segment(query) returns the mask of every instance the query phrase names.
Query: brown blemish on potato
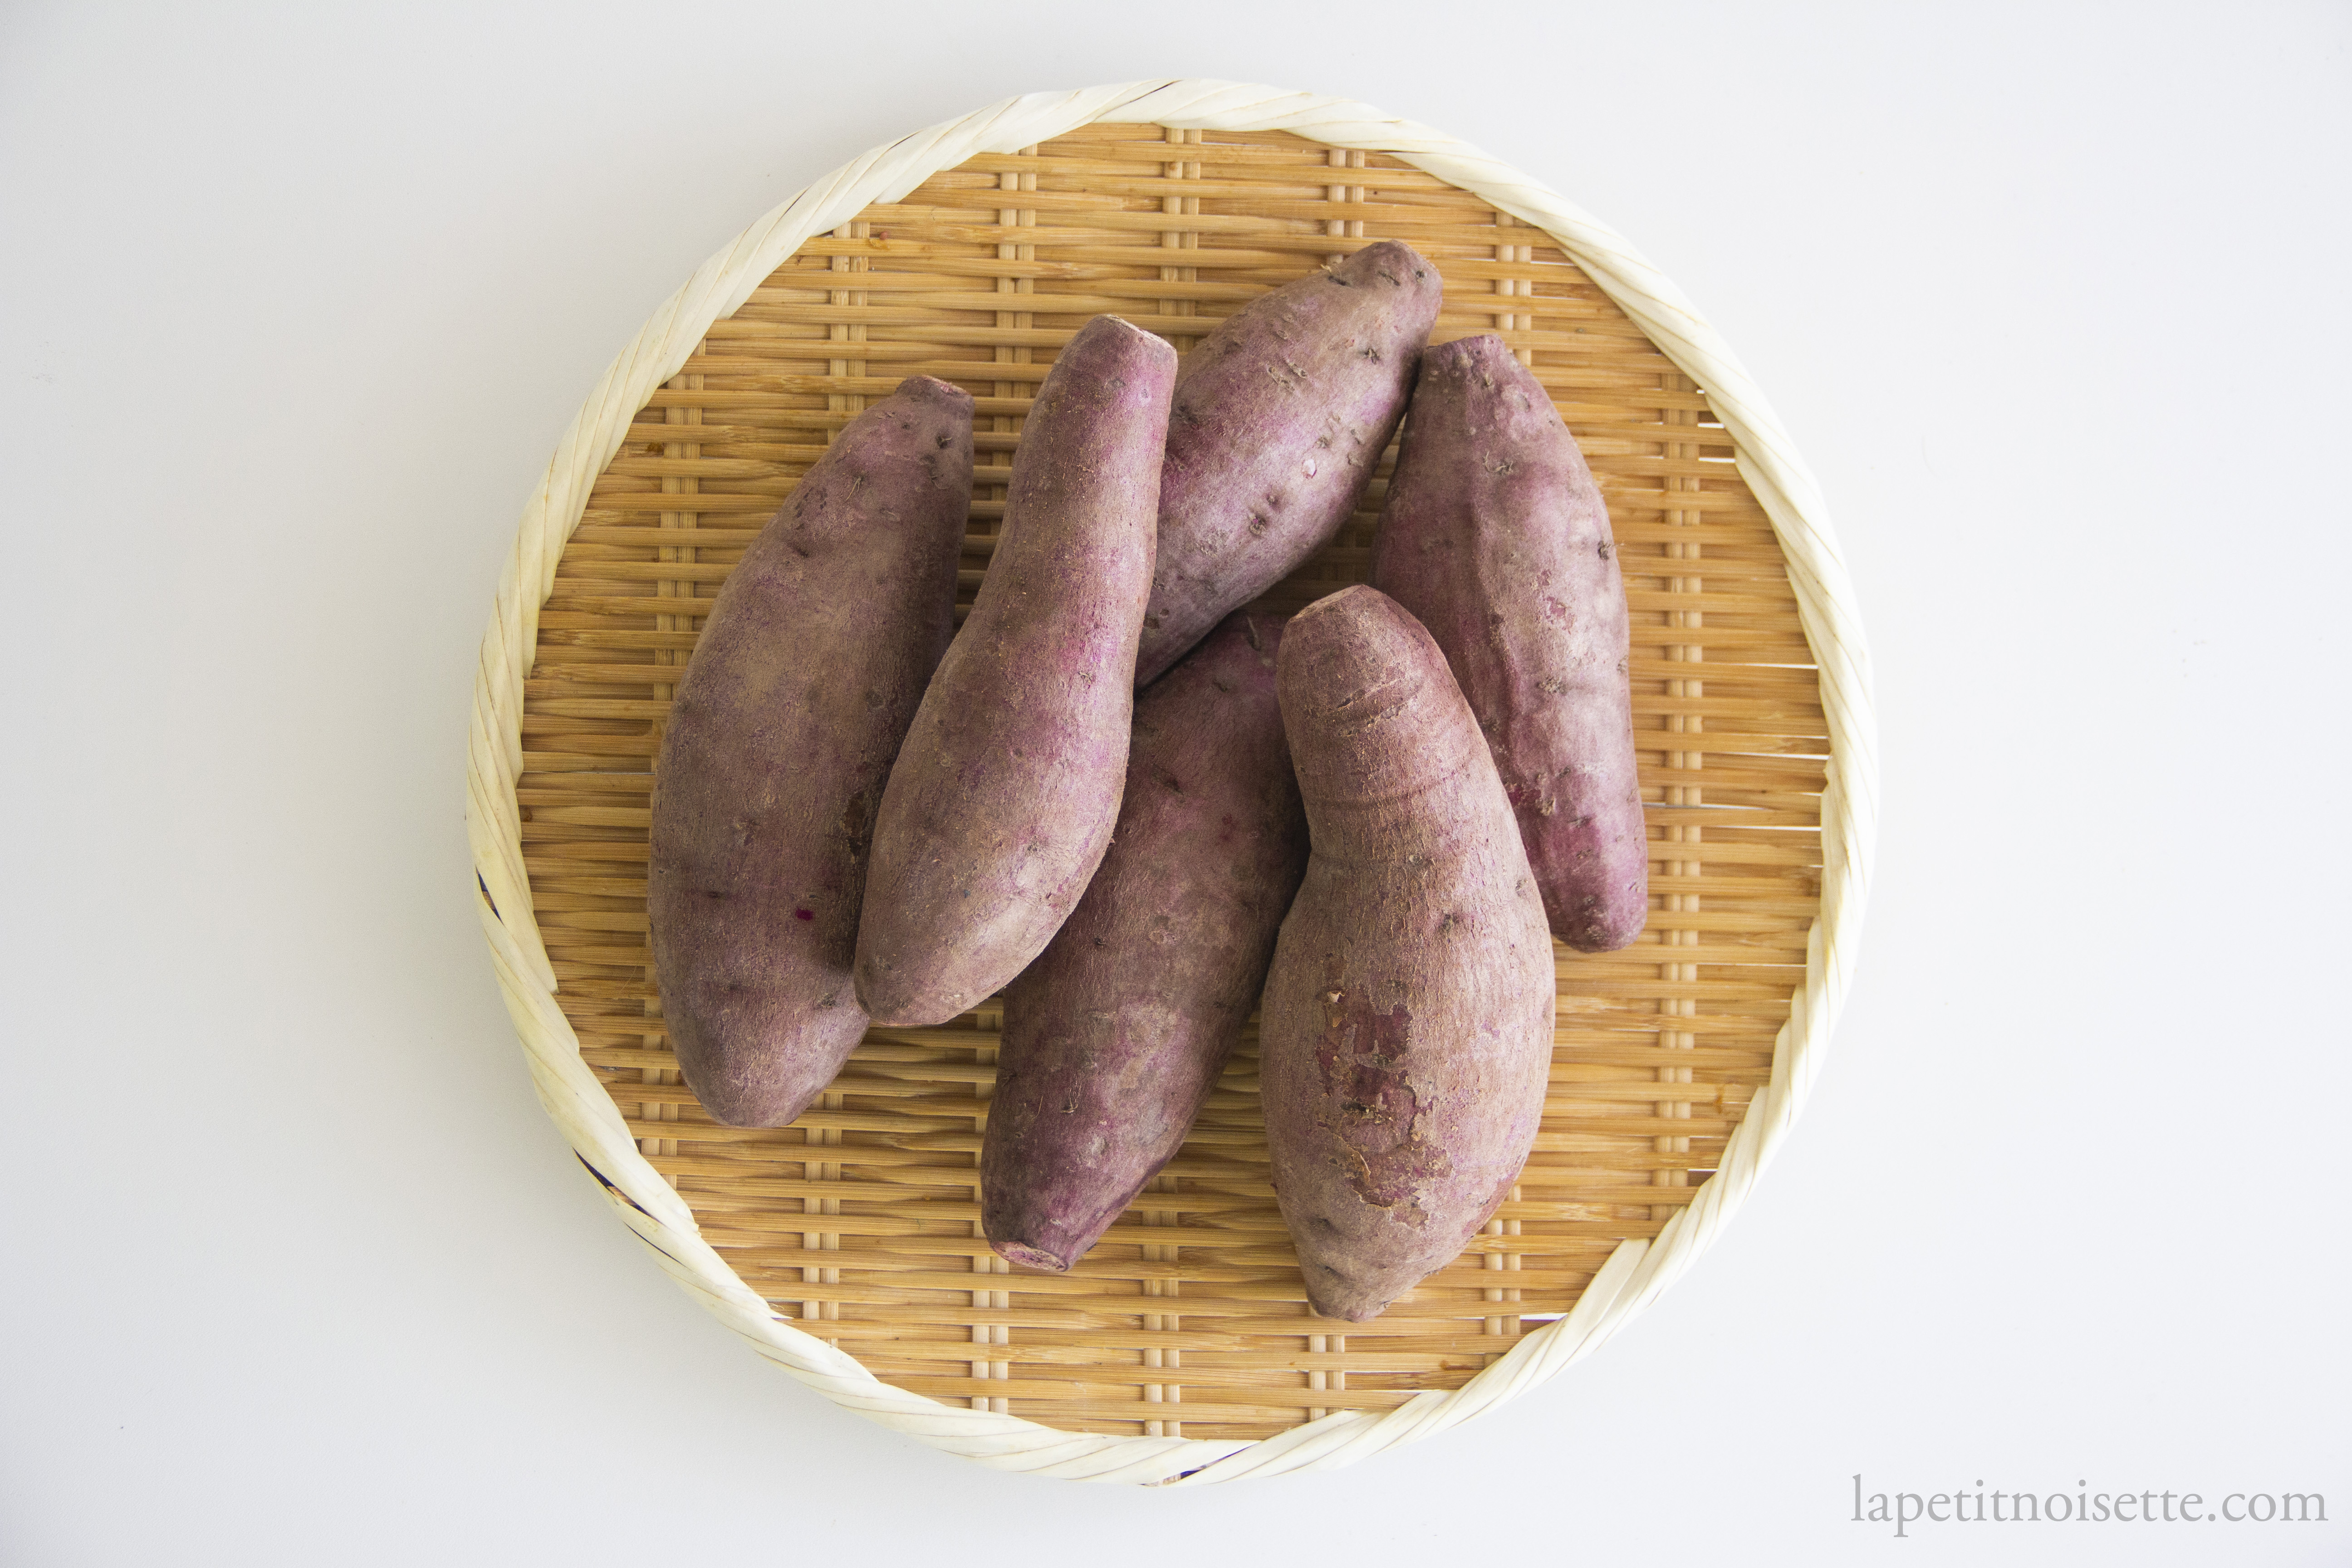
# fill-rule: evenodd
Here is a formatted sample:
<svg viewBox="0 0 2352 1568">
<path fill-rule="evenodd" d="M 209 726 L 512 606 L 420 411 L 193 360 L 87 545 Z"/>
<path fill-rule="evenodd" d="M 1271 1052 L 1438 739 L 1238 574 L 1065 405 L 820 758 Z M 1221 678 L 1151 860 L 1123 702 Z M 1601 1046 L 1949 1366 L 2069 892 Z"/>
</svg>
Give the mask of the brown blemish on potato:
<svg viewBox="0 0 2352 1568">
<path fill-rule="evenodd" d="M 838 830 L 848 845 L 852 861 L 862 859 L 869 847 L 872 820 L 872 791 L 861 791 L 852 795 L 846 803 L 837 826 Z"/>
<path fill-rule="evenodd" d="M 1411 1010 L 1400 1002 L 1383 1013 L 1374 1004 L 1352 1001 L 1344 990 L 1325 993 L 1326 1031 L 1318 1045 L 1318 1059 L 1327 1090 L 1323 1123 L 1337 1137 L 1339 1161 L 1352 1189 L 1365 1201 L 1419 1228 L 1427 1225 L 1430 1214 L 1420 1200 L 1425 1185 L 1452 1174 L 1452 1164 L 1444 1149 L 1426 1140 L 1421 1126 L 1429 1109 L 1406 1074 L 1412 1024 Z"/>
</svg>

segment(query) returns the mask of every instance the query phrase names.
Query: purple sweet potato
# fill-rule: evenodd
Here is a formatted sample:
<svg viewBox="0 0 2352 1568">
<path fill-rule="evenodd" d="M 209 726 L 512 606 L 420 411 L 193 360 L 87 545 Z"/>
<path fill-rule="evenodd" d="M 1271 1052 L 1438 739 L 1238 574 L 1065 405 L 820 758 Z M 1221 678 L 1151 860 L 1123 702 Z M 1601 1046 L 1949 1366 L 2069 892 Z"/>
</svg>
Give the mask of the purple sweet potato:
<svg viewBox="0 0 2352 1568">
<path fill-rule="evenodd" d="M 1010 476 L 1003 528 L 971 613 L 926 693 L 880 802 L 855 966 L 856 996 L 878 1024 L 935 1025 L 972 1007 L 1020 973 L 1042 950 L 1078 900 L 1107 848 L 1121 800 L 1133 710 L 1133 660 L 1154 557 L 1154 512 L 1176 355 L 1164 341 L 1114 317 L 1096 317 L 1068 342 L 1040 386 Z"/>
<path fill-rule="evenodd" d="M 1414 364 L 1436 316 L 1443 289 L 1435 268 L 1404 244 L 1391 239 L 1369 246 L 1327 271 L 1282 286 L 1223 321 L 1186 355 L 1177 382 L 1159 502 L 1159 553 L 1136 672 L 1140 686 L 1168 668 L 1234 607 L 1255 599 L 1304 562 L 1346 522 L 1396 427 L 1410 391 Z"/>
<path fill-rule="evenodd" d="M 1358 585 L 1311 605 L 1292 621 L 1281 651 L 1276 685 L 1313 843 L 1307 871 L 1280 934 L 1262 1006 L 1261 1081 L 1275 1190 L 1317 1312 L 1363 1321 L 1457 1255 L 1502 1203 L 1529 1152 L 1543 1110 L 1555 1024 L 1553 952 L 1531 870 L 1493 760 L 1435 643 L 1412 617 L 1374 589 Z"/>
<path fill-rule="evenodd" d="M 850 976 L 873 813 L 905 731 L 953 632 L 952 607 L 972 476 L 972 398 L 944 382 L 916 376 L 852 421 L 805 474 L 722 584 L 677 691 L 659 756 L 652 807 L 647 913 L 666 1028 L 687 1082 L 716 1120 L 736 1125 L 777 1126 L 794 1119 L 834 1077 L 866 1026 Z"/>
<path fill-rule="evenodd" d="M 1576 950 L 1602 952 L 1630 944 L 1648 919 L 1648 852 L 1630 706 L 1628 609 L 1604 502 L 1580 452 L 1538 381 L 1490 333 L 1426 350 L 1372 554 L 1371 582 L 1418 618 L 1439 644 L 1486 736 L 1515 810 L 1553 934 Z"/>
<path fill-rule="evenodd" d="M 1255 605 L 1229 616 L 1194 652 L 1138 699 L 1125 791 L 1112 846 L 1077 907 L 1042 954 L 1007 990 L 998 1078 L 983 1142 L 981 1173 L 984 1230 L 995 1250 L 1012 1261 L 1058 1272 L 1073 1264 L 1175 1152 L 1219 1075 L 1263 986 L 1277 931 L 1306 866 L 1307 834 L 1275 694 L 1275 667 L 1285 616 Z"/>
</svg>

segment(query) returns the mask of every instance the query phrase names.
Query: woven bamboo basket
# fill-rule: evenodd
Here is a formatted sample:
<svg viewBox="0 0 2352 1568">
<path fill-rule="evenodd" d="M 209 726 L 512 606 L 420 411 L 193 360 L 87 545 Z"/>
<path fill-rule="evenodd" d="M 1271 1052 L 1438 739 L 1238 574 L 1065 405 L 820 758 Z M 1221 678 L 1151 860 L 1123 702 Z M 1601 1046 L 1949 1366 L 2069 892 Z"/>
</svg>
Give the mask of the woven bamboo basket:
<svg viewBox="0 0 2352 1568">
<path fill-rule="evenodd" d="M 541 1099 L 620 1215 L 678 1281 L 767 1358 L 858 1413 L 988 1465 L 1089 1479 L 1195 1484 L 1347 1464 L 1486 1410 L 1588 1353 L 1668 1285 L 1730 1218 L 1803 1102 L 1844 990 L 1866 885 L 1876 785 L 1866 652 L 1817 486 L 1738 363 L 1675 289 L 1617 236 L 1542 186 L 1453 139 L 1349 101 L 1183 79 L 1018 98 L 877 150 L 799 193 L 707 262 L 613 363 L 567 435 L 526 512 L 483 647 L 469 750 L 468 815 L 486 933 Z M 1270 1188 L 1248 1037 L 1178 1157 L 1070 1275 L 1020 1273 L 992 1255 L 979 1226 L 976 1168 L 1001 1016 L 994 1002 L 938 1029 L 874 1028 L 830 1093 L 791 1128 L 731 1130 L 702 1115 L 667 1052 L 644 908 L 651 769 L 672 688 L 719 582 L 836 428 L 909 374 L 951 379 L 977 396 L 979 459 L 960 600 L 967 605 L 989 555 L 1027 402 L 1060 345 L 1093 314 L 1116 311 L 1184 348 L 1250 298 L 1380 237 L 1402 238 L 1437 264 L 1446 294 L 1434 341 L 1496 331 L 1548 386 L 1605 489 L 1633 616 L 1634 706 L 1651 838 L 1654 914 L 1636 945 L 1601 957 L 1559 952 L 1559 1017 L 1547 1117 L 1519 1187 L 1465 1255 L 1367 1325 L 1313 1317 Z M 1282 590 L 1301 603 L 1360 578 L 1384 485 L 1378 479 L 1350 525 Z"/>
</svg>

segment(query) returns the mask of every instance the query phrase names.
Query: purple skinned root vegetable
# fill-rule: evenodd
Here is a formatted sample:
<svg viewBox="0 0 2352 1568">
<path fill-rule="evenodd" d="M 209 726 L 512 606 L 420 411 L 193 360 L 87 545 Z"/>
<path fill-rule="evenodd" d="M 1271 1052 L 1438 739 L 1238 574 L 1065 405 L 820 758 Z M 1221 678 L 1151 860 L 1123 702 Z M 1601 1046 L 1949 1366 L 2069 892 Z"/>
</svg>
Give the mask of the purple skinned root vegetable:
<svg viewBox="0 0 2352 1568">
<path fill-rule="evenodd" d="M 1278 939 L 1261 1015 L 1261 1088 L 1276 1194 L 1315 1310 L 1328 1317 L 1365 1321 L 1456 1256 L 1500 1205 L 1528 1156 L 1543 1111 L 1554 1030 L 1554 955 L 1534 879 L 1493 760 L 1436 645 L 1416 621 L 1378 591 L 1360 585 L 1312 604 L 1291 621 L 1281 652 L 1276 686 L 1313 843 L 1307 870 Z"/>
<path fill-rule="evenodd" d="M 1313 554 L 1348 520 L 1398 425 L 1411 387 L 1414 366 L 1438 311 L 1443 288 L 1436 268 L 1401 241 L 1370 244 L 1327 271 L 1284 285 L 1223 321 L 1185 355 L 1175 390 L 1159 505 L 1159 554 L 1138 658 L 1137 684 L 1147 684 L 1170 667 L 1234 608 L 1257 598 Z"/>
<path fill-rule="evenodd" d="M 727 575 L 676 691 L 656 771 L 646 905 L 665 1027 L 687 1082 L 714 1119 L 731 1125 L 774 1126 L 793 1121 L 833 1078 L 866 1027 L 850 975 L 873 815 L 901 740 L 953 631 L 952 606 L 972 475 L 972 398 L 945 383 L 916 376 L 848 423 Z"/>
<path fill-rule="evenodd" d="M 1374 547 L 1370 581 L 1422 622 L 1442 648 L 1486 740 L 1513 805 L 1553 933 L 1573 949 L 1600 952 L 1627 946 L 1647 922 L 1649 855 L 1631 713 L 1628 609 L 1604 501 L 1581 454 L 1539 382 L 1490 333 L 1426 350 Z"/>
<path fill-rule="evenodd" d="M 931 1026 L 967 1011 L 1010 981 L 1040 952 L 1076 903 L 1106 850 L 1119 806 L 1133 711 L 1134 657 L 1153 563 L 1158 480 L 1177 357 L 1166 342 L 1115 317 L 1096 317 L 1068 342 L 1039 387 L 1010 477 L 1003 528 L 972 608 L 926 694 L 880 800 L 855 965 L 856 994 L 877 1024 Z"/>
<path fill-rule="evenodd" d="M 1255 606 L 1236 613 L 1138 700 L 1126 786 L 1112 846 L 1076 909 L 1041 955 L 1007 990 L 998 1074 L 983 1139 L 981 1172 L 984 1231 L 999 1255 L 1029 1267 L 1059 1271 L 1076 1262 L 1176 1152 L 1223 1068 L 1262 989 L 1277 931 L 1306 867 L 1307 830 L 1275 694 L 1275 670 L 1285 616 Z"/>
</svg>

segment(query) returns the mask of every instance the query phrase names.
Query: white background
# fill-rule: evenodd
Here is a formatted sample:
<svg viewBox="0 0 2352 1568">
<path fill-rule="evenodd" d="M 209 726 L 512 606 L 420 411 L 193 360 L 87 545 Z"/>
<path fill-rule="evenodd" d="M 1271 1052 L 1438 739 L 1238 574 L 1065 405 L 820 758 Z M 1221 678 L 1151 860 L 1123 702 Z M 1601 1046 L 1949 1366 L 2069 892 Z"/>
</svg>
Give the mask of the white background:
<svg viewBox="0 0 2352 1568">
<path fill-rule="evenodd" d="M 7 1288 L 0 1291 L 0 1559 L 11 1563 L 1354 1563 L 2340 1562 L 2352 1557 L 2346 1299 L 2345 631 L 2352 16 L 2340 5 L 1917 6 L 1421 5 L 457 5 L 137 6 L 18 3 L 0 10 L 0 403 L 9 617 L 5 814 Z M 1811 1108 L 1741 1221 L 1685 1281 L 1591 1363 L 1469 1427 L 1340 1474 L 1192 1492 L 1145 1492 L 999 1476 L 872 1427 L 762 1365 L 648 1264 L 539 1111 L 481 950 L 460 811 L 474 651 L 521 501 L 597 372 L 693 266 L 764 208 L 868 146 L 1018 91 L 1191 74 L 1349 94 L 1496 151 L 1627 233 L 1710 314 L 1771 396 L 1830 494 L 1877 658 L 1885 813 L 1858 983 Z M 2327 1525 L 1937 1526 L 1902 1541 L 1849 1518 L 1853 1473 L 1872 1490 L 2325 1491 Z"/>
</svg>

